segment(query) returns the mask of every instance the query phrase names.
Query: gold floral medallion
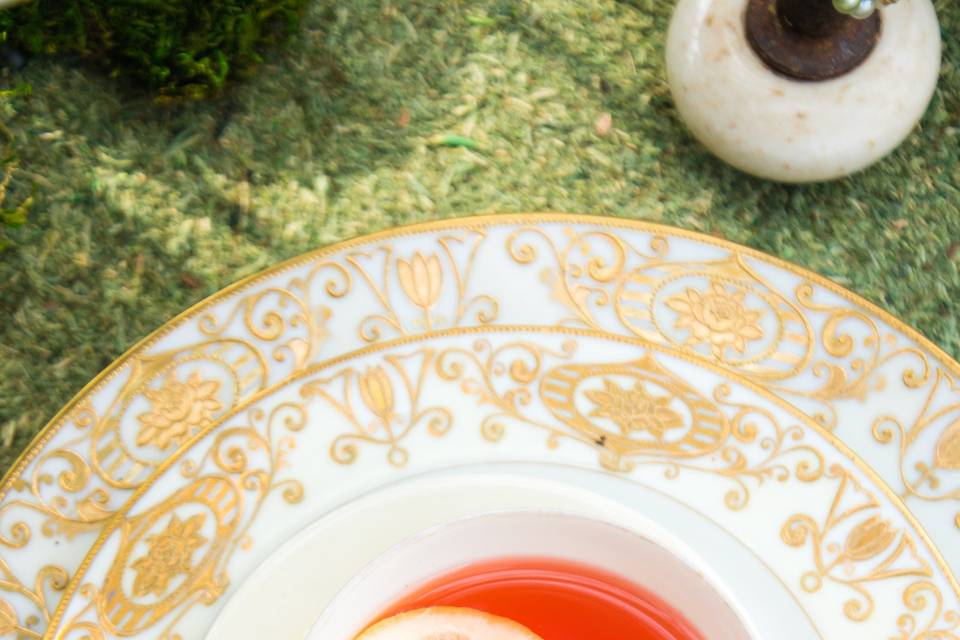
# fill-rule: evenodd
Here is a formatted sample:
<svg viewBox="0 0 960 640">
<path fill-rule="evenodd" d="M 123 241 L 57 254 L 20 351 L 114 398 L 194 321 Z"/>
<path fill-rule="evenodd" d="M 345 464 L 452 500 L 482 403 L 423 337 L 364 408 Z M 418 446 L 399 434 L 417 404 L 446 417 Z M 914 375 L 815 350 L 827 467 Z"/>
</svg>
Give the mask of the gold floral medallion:
<svg viewBox="0 0 960 640">
<path fill-rule="evenodd" d="M 668 431 L 682 427 L 685 422 L 678 413 L 669 408 L 671 398 L 666 396 L 656 396 L 646 393 L 642 381 L 635 382 L 633 388 L 623 389 L 615 382 L 609 379 L 603 379 L 604 390 L 585 391 L 585 395 L 596 405 L 590 416 L 610 419 L 619 426 L 623 436 L 635 431 L 650 433 L 658 442 L 663 442 Z"/>
<path fill-rule="evenodd" d="M 206 517 L 202 514 L 193 515 L 182 522 L 175 513 L 163 532 L 150 536 L 146 540 L 149 547 L 147 554 L 132 563 L 131 567 L 136 573 L 133 588 L 134 595 L 141 596 L 152 594 L 159 596 L 164 594 L 173 578 L 188 574 L 192 567 L 194 551 L 208 540 L 197 533 Z"/>
<path fill-rule="evenodd" d="M 747 341 L 758 340 L 763 337 L 763 332 L 758 323 L 763 311 L 748 309 L 745 305 L 745 291 L 739 288 L 729 291 L 719 282 L 711 282 L 709 290 L 704 293 L 688 287 L 682 295 L 678 295 L 667 300 L 667 306 L 678 314 L 675 327 L 691 331 L 689 341 L 694 344 L 708 343 L 715 358 L 722 360 L 726 349 L 731 348 L 741 355 L 745 352 Z"/>
<path fill-rule="evenodd" d="M 221 383 L 215 380 L 201 380 L 198 372 L 193 372 L 187 380 L 181 383 L 172 372 L 164 380 L 162 386 L 156 389 L 144 389 L 144 396 L 152 405 L 150 411 L 143 413 L 138 416 L 142 426 L 136 440 L 138 445 L 154 445 L 163 450 L 180 443 L 189 435 L 208 421 L 214 413 L 223 407 L 216 396 Z"/>
</svg>

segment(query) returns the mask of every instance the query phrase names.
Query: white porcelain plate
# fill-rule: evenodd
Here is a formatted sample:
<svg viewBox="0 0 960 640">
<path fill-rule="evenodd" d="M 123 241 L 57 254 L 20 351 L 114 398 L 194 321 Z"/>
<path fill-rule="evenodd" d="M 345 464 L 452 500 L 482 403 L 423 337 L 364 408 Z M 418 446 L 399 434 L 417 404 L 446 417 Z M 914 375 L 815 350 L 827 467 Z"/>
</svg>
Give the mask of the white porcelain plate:
<svg viewBox="0 0 960 640">
<path fill-rule="evenodd" d="M 174 320 L 111 366 L 56 417 L 5 479 L 0 514 L 0 636 L 78 638 L 239 638 L 261 611 L 292 637 L 305 633 L 330 597 L 372 556 L 429 524 L 493 509 L 524 506 L 525 482 L 550 483 L 559 508 L 621 522 L 631 514 L 653 522 L 698 555 L 759 630 L 772 619 L 796 619 L 791 638 L 937 640 L 960 638 L 960 598 L 954 572 L 960 561 L 960 398 L 957 365 L 907 327 L 825 280 L 748 249 L 674 229 L 610 219 L 552 215 L 477 217 L 400 229 L 320 250 L 230 287 Z M 428 496 L 446 482 L 464 482 L 485 477 L 456 514 Z M 409 518 L 389 518 L 389 493 L 401 486 L 419 486 L 423 496 Z M 285 611 L 256 608 L 250 594 L 299 594 Z M 361 517 L 380 517 L 376 536 L 346 535 Z M 504 500 L 503 482 L 518 477 L 516 495 Z M 758 604 L 750 593 L 771 594 Z"/>
</svg>

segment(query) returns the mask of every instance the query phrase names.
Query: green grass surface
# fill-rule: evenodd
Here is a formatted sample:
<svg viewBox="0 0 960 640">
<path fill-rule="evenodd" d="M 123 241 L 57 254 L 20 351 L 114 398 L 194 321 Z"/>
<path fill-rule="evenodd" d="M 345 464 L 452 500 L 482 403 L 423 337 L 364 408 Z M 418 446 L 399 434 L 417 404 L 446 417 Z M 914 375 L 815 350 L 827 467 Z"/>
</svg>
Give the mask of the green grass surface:
<svg viewBox="0 0 960 640">
<path fill-rule="evenodd" d="M 220 101 L 164 109 L 126 93 L 98 73 L 65 61 L 33 59 L 25 69 L 2 79 L 6 86 L 29 82 L 34 94 L 3 105 L 2 120 L 13 133 L 22 159 L 9 198 L 36 197 L 28 224 L 7 234 L 15 244 L 0 255 L 0 467 L 5 468 L 59 407 L 130 345 L 184 308 L 243 276 L 315 247 L 403 223 L 486 212 L 548 210 L 605 214 L 663 222 L 741 242 L 825 274 L 906 320 L 954 355 L 960 354 L 957 302 L 960 297 L 960 73 L 960 6 L 953 0 L 938 1 L 946 46 L 940 88 L 921 127 L 895 155 L 859 176 L 828 185 L 784 186 L 751 179 L 718 162 L 687 136 L 674 110 L 665 80 L 663 48 L 672 3 L 665 0 L 422 0 L 353 0 L 334 11 L 316 5 L 290 48 L 269 58 L 258 74 Z M 431 139 L 456 134 L 476 141 L 478 149 L 433 145 Z M 609 134 L 597 135 L 594 123 L 606 112 L 613 117 Z"/>
<path fill-rule="evenodd" d="M 296 29 L 303 11 L 311 0 L 204 0 L 200 2 L 183 0 L 110 0 L 102 3 L 85 0 L 33 0 L 7 11 L 0 12 L 0 39 L 30 53 L 78 56 L 109 71 L 110 75 L 146 88 L 165 102 L 219 95 L 226 83 L 246 76 L 260 59 L 260 52 L 272 44 L 285 41 L 290 32 Z"/>
</svg>

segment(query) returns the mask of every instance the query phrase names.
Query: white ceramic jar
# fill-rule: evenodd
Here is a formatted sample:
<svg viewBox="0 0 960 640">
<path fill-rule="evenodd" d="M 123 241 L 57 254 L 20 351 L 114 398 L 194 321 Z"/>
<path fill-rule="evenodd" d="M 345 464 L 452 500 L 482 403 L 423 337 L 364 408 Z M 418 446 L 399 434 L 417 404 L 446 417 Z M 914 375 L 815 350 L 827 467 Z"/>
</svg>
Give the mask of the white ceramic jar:
<svg viewBox="0 0 960 640">
<path fill-rule="evenodd" d="M 936 87 L 941 58 L 941 38 L 935 10 L 930 0 L 903 0 L 884 9 L 882 30 L 876 47 L 862 64 L 847 74 L 827 81 L 798 81 L 776 73 L 764 64 L 747 39 L 745 15 L 748 0 L 680 0 L 668 33 L 667 66 L 669 81 L 677 108 L 693 135 L 718 157 L 747 173 L 774 180 L 795 183 L 836 179 L 863 169 L 883 158 L 903 141 L 923 115 Z"/>
</svg>

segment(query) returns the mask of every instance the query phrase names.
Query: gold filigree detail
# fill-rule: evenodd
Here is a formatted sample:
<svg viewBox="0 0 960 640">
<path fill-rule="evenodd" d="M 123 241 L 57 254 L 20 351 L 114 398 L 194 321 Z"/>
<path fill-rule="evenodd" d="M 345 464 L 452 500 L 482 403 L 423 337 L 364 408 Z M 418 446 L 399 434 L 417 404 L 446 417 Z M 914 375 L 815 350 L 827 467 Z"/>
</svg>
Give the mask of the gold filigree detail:
<svg viewBox="0 0 960 640">
<path fill-rule="evenodd" d="M 248 424 L 223 428 L 210 438 L 208 448 L 200 459 L 183 461 L 178 474 L 189 483 L 137 516 L 125 518 L 119 525 L 119 548 L 102 585 L 85 583 L 80 590 L 91 602 L 64 625 L 65 635 L 74 629 L 92 637 L 136 635 L 165 623 L 159 637 L 177 637 L 172 630 L 195 605 L 213 603 L 221 597 L 227 587 L 229 559 L 249 541 L 248 531 L 269 495 L 277 493 L 290 505 L 301 501 L 304 491 L 298 480 L 277 478 L 279 471 L 287 466 L 287 452 L 295 446 L 291 434 L 303 429 L 308 419 L 305 407 L 295 403 L 279 403 L 268 414 L 256 407 L 247 413 Z"/>
<path fill-rule="evenodd" d="M 960 470 L 960 417 L 942 433 L 935 447 L 934 460 L 934 465 L 939 468 L 949 470 Z"/>
<path fill-rule="evenodd" d="M 230 312 L 221 318 L 213 310 L 200 317 L 196 327 L 202 334 L 217 341 L 240 340 L 264 359 L 267 355 L 280 366 L 275 367 L 278 377 L 303 368 L 313 359 L 329 337 L 327 325 L 332 312 L 327 305 L 315 302 L 313 286 L 315 280 L 325 276 L 324 294 L 339 299 L 350 290 L 351 280 L 342 266 L 321 261 L 312 268 L 305 278 L 294 278 L 287 287 L 268 287 L 241 298 Z"/>
<path fill-rule="evenodd" d="M 489 294 L 470 294 L 470 286 L 478 251 L 486 237 L 485 231 L 476 230 L 457 234 L 444 235 L 435 239 L 439 249 L 432 251 L 417 251 L 408 259 L 396 257 L 391 246 L 383 246 L 371 251 L 357 251 L 346 256 L 344 271 L 356 273 L 367 286 L 382 310 L 363 317 L 357 327 L 360 338 L 367 343 L 380 341 L 389 331 L 400 336 L 409 335 L 414 330 L 433 330 L 443 327 L 459 326 L 469 319 L 480 325 L 492 323 L 499 316 L 499 301 Z M 405 299 L 419 310 L 419 315 L 411 317 L 394 295 L 397 283 Z M 444 296 L 445 281 L 453 283 L 452 294 Z"/>
<path fill-rule="evenodd" d="M 956 395 L 960 393 L 960 389 L 953 377 L 938 368 L 922 406 L 909 423 L 893 415 L 882 415 L 873 422 L 872 433 L 875 440 L 882 444 L 897 443 L 899 450 L 899 474 L 904 487 L 904 497 L 932 501 L 960 500 L 960 450 L 960 401 L 956 401 Z M 934 439 L 929 438 L 930 433 L 939 435 Z"/>
<path fill-rule="evenodd" d="M 398 278 L 404 292 L 411 302 L 422 309 L 425 315 L 426 330 L 430 330 L 431 326 L 430 311 L 434 306 L 439 298 L 443 281 L 442 269 L 437 254 L 431 254 L 426 258 L 421 252 L 417 252 L 409 262 L 398 258 L 397 263 Z"/>
<path fill-rule="evenodd" d="M 0 590 L 6 597 L 0 599 L 0 637 L 11 635 L 16 638 L 32 640 L 42 638 L 44 629 L 51 623 L 52 612 L 48 603 L 49 595 L 62 592 L 67 585 L 68 575 L 63 568 L 52 565 L 45 565 L 37 572 L 35 582 L 32 589 L 20 583 L 4 560 L 0 557 Z M 14 600 L 29 607 L 29 611 L 19 612 L 12 602 Z"/>
<path fill-rule="evenodd" d="M 0 545 L 13 549 L 26 547 L 35 532 L 22 515 L 26 511 L 41 515 L 40 534 L 47 538 L 62 535 L 69 540 L 82 533 L 100 529 L 135 488 L 139 486 L 167 456 L 171 446 L 261 388 L 266 382 L 266 365 L 249 346 L 240 342 L 226 340 L 218 342 L 205 342 L 180 349 L 132 358 L 128 374 L 115 397 L 98 412 L 89 404 L 80 405 L 72 414 L 72 421 L 78 435 L 43 453 L 33 465 L 29 482 L 22 480 L 14 487 L 17 497 L 8 497 L 0 507 Z M 148 436 L 141 445 L 122 426 L 132 407 L 144 408 L 141 436 Z M 220 379 L 197 379 L 197 364 L 203 362 L 206 370 Z M 176 372 L 186 369 L 186 382 L 180 382 Z M 210 391 L 214 383 L 218 393 L 215 399 Z M 150 386 L 159 380 L 161 386 Z"/>
<path fill-rule="evenodd" d="M 442 381 L 458 381 L 463 391 L 494 410 L 481 421 L 481 434 L 492 443 L 502 439 L 508 424 L 523 424 L 544 429 L 550 448 L 567 438 L 597 448 L 604 467 L 627 472 L 641 465 L 662 465 L 670 478 L 682 470 L 719 475 L 735 483 L 724 499 L 731 509 L 742 509 L 749 502 L 751 481 L 761 485 L 769 480 L 783 482 L 792 477 L 811 483 L 822 475 L 823 457 L 814 447 L 804 444 L 801 426 L 781 427 L 769 410 L 728 401 L 729 389 L 721 384 L 712 400 L 704 397 L 664 369 L 651 356 L 629 363 L 547 366 L 550 361 L 570 359 L 576 344 L 569 340 L 557 351 L 526 342 L 511 342 L 495 348 L 486 340 L 477 340 L 473 350 L 422 348 L 363 368 L 347 367 L 304 384 L 299 393 L 306 399 L 320 398 L 344 417 L 353 429 L 334 438 L 329 452 L 335 462 L 351 465 L 359 456 L 359 444 L 386 446 L 389 463 L 399 467 L 406 464 L 410 455 L 403 442 L 422 423 L 433 436 L 444 436 L 453 424 L 451 409 L 422 405 L 422 390 L 433 369 Z M 553 422 L 529 417 L 526 410 L 534 408 L 534 400 L 557 419 Z M 592 406 L 581 411 L 576 398 L 580 393 Z"/>
<path fill-rule="evenodd" d="M 929 565 L 918 556 L 914 539 L 908 532 L 894 528 L 879 512 L 881 503 L 848 472 L 839 466 L 831 466 L 826 477 L 839 481 L 831 506 L 825 518 L 819 521 L 810 515 L 798 514 L 791 517 L 781 528 L 781 538 L 790 546 L 801 547 L 810 542 L 815 569 L 804 574 L 800 583 L 804 590 L 812 593 L 820 590 L 825 579 L 856 592 L 856 597 L 847 600 L 843 606 L 844 613 L 851 621 L 864 621 L 871 616 L 876 606 L 869 585 L 882 580 L 906 577 L 930 578 L 934 575 Z"/>
<path fill-rule="evenodd" d="M 662 465 L 668 478 L 676 477 L 683 471 L 715 475 L 734 483 L 723 499 L 730 509 L 742 509 L 750 502 L 751 482 L 761 485 L 769 480 L 784 482 L 793 476 L 805 482 L 817 481 L 823 473 L 823 456 L 816 448 L 803 443 L 803 429 L 799 426 L 783 427 L 767 409 L 728 401 L 729 388 L 721 384 L 709 400 L 662 367 L 651 355 L 626 363 L 566 364 L 549 367 L 548 361 L 569 359 L 575 351 L 575 343 L 566 343 L 559 352 L 525 342 L 511 343 L 495 348 L 487 340 L 478 340 L 473 350 L 447 349 L 437 357 L 436 369 L 443 380 L 459 381 L 463 391 L 477 397 L 479 402 L 495 409 L 481 421 L 481 433 L 493 443 L 501 439 L 510 425 L 534 426 L 546 432 L 548 446 L 555 447 L 563 440 L 573 440 L 598 449 L 601 465 L 613 471 L 628 472 L 640 466 Z M 607 415 L 596 415 L 596 400 L 607 401 L 614 380 L 621 392 L 642 386 L 646 394 L 668 399 L 660 408 L 676 403 L 668 410 L 684 418 L 667 439 L 645 429 L 623 429 L 622 420 L 627 416 L 617 409 L 611 396 Z M 554 422 L 532 417 L 535 399 L 554 418 Z M 594 405 L 591 412 L 581 408 L 580 394 Z"/>
<path fill-rule="evenodd" d="M 936 585 L 928 581 L 920 581 L 912 584 L 903 591 L 903 602 L 909 612 L 898 617 L 897 622 L 899 633 L 893 640 L 960 640 L 960 612 L 953 610 L 945 610 L 943 594 Z"/>
<path fill-rule="evenodd" d="M 606 231 L 592 230 L 580 232 L 568 228 L 565 233 L 567 242 L 562 246 L 555 243 L 547 231 L 536 227 L 525 227 L 511 234 L 507 240 L 507 252 L 516 263 L 529 266 L 538 260 L 540 253 L 536 245 L 537 241 L 544 244 L 556 267 L 541 272 L 542 278 L 551 291 L 552 297 L 571 312 L 571 317 L 561 320 L 560 325 L 583 325 L 599 331 L 610 331 L 597 316 L 597 312 L 616 304 L 616 290 L 611 289 L 622 282 L 631 259 L 646 263 L 659 261 L 666 253 L 669 244 L 664 237 L 654 236 L 650 242 L 650 254 L 636 249 L 614 234 Z"/>
<path fill-rule="evenodd" d="M 147 388 L 143 394 L 152 405 L 149 411 L 137 416 L 142 425 L 136 441 L 138 445 L 153 445 L 163 449 L 179 444 L 211 418 L 222 406 L 216 395 L 222 383 L 215 380 L 202 380 L 198 372 L 194 371 L 186 381 L 179 381 L 174 372 L 168 373 L 161 386 L 155 389 Z"/>
<path fill-rule="evenodd" d="M 79 592 L 80 596 L 87 599 L 87 602 L 73 618 L 67 621 L 57 633 L 56 640 L 105 640 L 106 636 L 104 631 L 98 623 L 82 618 L 95 610 L 98 595 L 98 591 L 94 585 L 87 583 L 80 587 Z M 161 636 L 162 640 L 183 640 L 179 637 L 168 638 Z"/>
<path fill-rule="evenodd" d="M 481 433 L 486 440 L 496 442 L 505 435 L 507 421 L 518 421 L 539 426 L 547 433 L 547 443 L 550 448 L 556 448 L 562 439 L 571 439 L 589 443 L 588 436 L 569 432 L 547 422 L 528 422 L 523 415 L 523 408 L 529 405 L 536 396 L 534 383 L 542 376 L 547 358 L 567 360 L 575 353 L 577 343 L 565 340 L 558 351 L 525 342 L 511 342 L 495 348 L 489 340 L 482 339 L 475 342 L 472 350 L 454 348 L 445 350 L 436 358 L 435 370 L 442 381 L 459 381 L 462 392 L 475 396 L 479 405 L 492 407 L 493 412 L 484 417 L 480 425 Z M 476 372 L 475 378 L 470 375 L 471 371 Z"/>
<path fill-rule="evenodd" d="M 633 247 L 615 233 L 591 229 L 586 231 L 568 230 L 561 241 L 545 229 L 530 226 L 512 233 L 507 240 L 507 253 L 519 265 L 534 265 L 543 259 L 550 265 L 541 272 L 553 298 L 571 313 L 559 323 L 619 334 L 631 334 L 652 342 L 678 348 L 714 362 L 761 385 L 794 404 L 826 428 L 834 428 L 837 418 L 835 402 L 851 399 L 860 400 L 885 388 L 887 381 L 881 369 L 897 360 L 913 360 L 919 365 L 903 369 L 901 377 L 908 388 L 916 388 L 928 381 L 931 370 L 926 354 L 912 346 L 898 346 L 896 335 L 883 333 L 873 318 L 860 309 L 817 302 L 813 285 L 804 282 L 791 291 L 782 291 L 750 265 L 743 254 L 732 250 L 726 257 L 704 261 L 668 259 L 669 240 L 656 235 L 651 238 L 649 249 Z M 810 387 L 810 374 L 816 383 Z"/>
<path fill-rule="evenodd" d="M 385 423 L 389 423 L 393 416 L 394 400 L 392 384 L 388 375 L 382 366 L 371 367 L 364 373 L 359 376 L 359 386 L 362 400 L 368 409 Z"/>
<path fill-rule="evenodd" d="M 847 536 L 842 552 L 839 557 L 855 562 L 860 562 L 872 559 L 887 550 L 896 538 L 896 532 L 892 528 L 889 521 L 881 518 L 878 514 L 874 515 L 856 525 Z"/>
<path fill-rule="evenodd" d="M 892 334 L 884 334 L 874 319 L 859 309 L 819 303 L 814 300 L 815 290 L 812 285 L 806 283 L 796 287 L 795 296 L 800 307 L 812 317 L 819 315 L 824 318 L 819 338 L 827 357 L 814 362 L 811 371 L 815 377 L 825 380 L 820 387 L 806 395 L 821 402 L 834 413 L 831 403 L 847 399 L 865 401 L 870 394 L 886 389 L 887 381 L 882 372 L 884 366 L 899 360 L 906 361 L 899 377 L 908 389 L 916 389 L 929 381 L 931 370 L 926 355 L 915 347 L 899 347 L 897 338 Z M 906 366 L 912 360 L 917 366 Z M 772 387 L 773 392 L 781 391 L 778 387 Z M 823 420 L 815 415 L 819 422 Z"/>
<path fill-rule="evenodd" d="M 619 426 L 624 436 L 633 431 L 641 431 L 648 432 L 661 442 L 669 430 L 680 428 L 684 426 L 683 418 L 669 407 L 672 398 L 665 396 L 655 396 L 646 392 L 641 381 L 636 381 L 632 389 L 623 389 L 615 382 L 609 379 L 604 379 L 604 390 L 585 391 L 585 395 L 597 406 L 589 415 L 597 417 L 609 418 Z"/>
<path fill-rule="evenodd" d="M 176 514 L 172 515 L 165 531 L 145 538 L 149 549 L 146 555 L 134 561 L 130 567 L 137 573 L 133 586 L 133 595 L 140 596 L 152 594 L 161 596 L 167 591 L 169 583 L 178 576 L 188 574 L 191 569 L 194 552 L 208 540 L 197 532 L 203 527 L 205 517 L 202 513 L 191 516 L 182 522 Z"/>
<path fill-rule="evenodd" d="M 173 447 L 269 385 L 276 384 L 313 363 L 331 335 L 327 327 L 333 313 L 331 305 L 365 285 L 384 310 L 361 319 L 356 329 L 365 343 L 380 340 L 386 327 L 403 336 L 420 329 L 491 323 L 498 317 L 499 303 L 493 296 L 474 290 L 471 282 L 477 254 L 487 234 L 482 230 L 453 230 L 432 240 L 432 245 L 398 259 L 388 244 L 366 251 L 346 252 L 336 259 L 318 260 L 284 284 L 263 287 L 238 297 L 232 305 L 211 309 L 198 316 L 195 325 L 204 339 L 176 350 L 134 354 L 128 361 L 120 391 L 103 406 L 82 405 L 74 411 L 72 422 L 78 434 L 55 451 L 46 452 L 32 466 L 33 482 L 19 482 L 14 489 L 30 494 L 22 499 L 7 499 L 0 507 L 0 544 L 10 548 L 25 548 L 36 533 L 20 511 L 40 512 L 43 536 L 63 535 L 69 538 L 102 528 L 136 488 L 149 477 Z M 433 433 L 442 434 L 450 420 L 440 411 L 429 411 L 418 418 Z M 338 444 L 338 453 L 344 461 L 356 452 L 356 442 L 346 438 Z M 175 389 L 175 384 L 191 386 L 191 375 L 202 370 L 204 378 L 198 389 Z M 402 464 L 407 451 L 402 447 L 391 447 L 389 456 L 393 464 Z M 199 403 L 177 405 L 177 401 L 199 390 Z M 412 302 L 420 312 L 419 319 L 404 309 Z M 215 396 L 203 384 L 219 383 Z M 133 416 L 140 416 L 137 429 L 127 424 Z M 375 276 L 371 266 L 380 265 L 382 277 Z M 189 405 L 193 413 L 178 414 Z M 64 460 L 71 468 L 62 470 Z"/>
<path fill-rule="evenodd" d="M 353 428 L 352 432 L 339 435 L 333 441 L 330 448 L 332 459 L 341 464 L 352 464 L 359 455 L 359 444 L 387 446 L 387 460 L 394 466 L 403 467 L 408 461 L 409 453 L 404 444 L 405 439 L 418 427 L 425 426 L 427 433 L 435 437 L 443 437 L 452 426 L 453 418 L 450 409 L 435 406 L 423 407 L 421 398 L 434 356 L 432 349 L 425 349 L 405 355 L 389 356 L 382 365 L 372 366 L 361 372 L 350 366 L 328 377 L 320 378 L 304 385 L 299 392 L 304 399 L 318 398 L 324 401 L 346 418 Z M 359 405 L 353 400 L 358 394 L 360 399 Z"/>
<path fill-rule="evenodd" d="M 703 292 L 688 287 L 682 295 L 677 295 L 666 300 L 666 306 L 677 313 L 676 327 L 690 331 L 689 342 L 693 344 L 708 343 L 715 358 L 723 361 L 726 348 L 732 348 L 742 355 L 745 351 L 747 341 L 760 340 L 764 334 L 758 323 L 763 311 L 746 308 L 745 291 L 740 288 L 734 288 L 729 292 L 720 282 L 712 281 L 708 290 Z"/>
<path fill-rule="evenodd" d="M 740 400 L 729 385 L 718 383 L 709 397 L 701 394 L 649 352 L 624 362 L 570 362 L 578 347 L 573 339 L 547 346 L 531 341 L 506 341 L 498 345 L 480 338 L 468 347 L 437 348 L 425 346 L 366 359 L 358 366 L 343 366 L 323 376 L 320 367 L 299 389 L 302 398 L 321 401 L 335 408 L 350 426 L 345 432 L 332 434 L 330 454 L 335 463 L 352 464 L 360 454 L 360 445 L 383 446 L 390 464 L 403 467 L 409 456 L 407 438 L 419 424 L 435 435 L 444 435 L 453 425 L 453 410 L 426 401 L 425 386 L 451 382 L 483 407 L 480 433 L 489 442 L 499 442 L 510 428 L 531 427 L 545 431 L 549 448 L 567 441 L 596 450 L 603 467 L 624 473 L 642 466 L 657 466 L 669 480 L 683 473 L 706 474 L 732 484 L 722 498 L 729 509 L 745 509 L 754 490 L 768 482 L 817 482 L 824 478 L 844 477 L 838 496 L 860 495 L 861 505 L 837 498 L 825 523 L 803 515 L 784 526 L 783 540 L 796 547 L 813 538 L 818 571 L 810 572 L 802 587 L 817 590 L 810 580 L 839 579 L 864 597 L 849 601 L 843 609 L 850 619 L 867 619 L 875 606 L 866 586 L 890 578 L 933 575 L 906 532 L 883 518 L 878 502 L 837 466 L 825 475 L 823 454 L 807 440 L 803 425 L 782 424 L 771 410 Z M 224 592 L 228 554 L 245 544 L 241 517 L 234 513 L 242 493 L 278 486 L 271 476 L 251 467 L 251 457 L 271 450 L 272 437 L 225 424 L 212 434 L 213 443 L 201 462 L 184 461 L 181 474 L 195 483 L 143 514 L 124 521 L 120 551 L 104 585 L 97 585 L 98 624 L 112 633 L 131 633 L 127 620 L 171 626 L 195 604 L 217 600 Z M 217 518 L 216 536 L 207 536 L 183 581 L 160 603 L 145 605 L 124 574 L 133 573 L 143 545 L 169 527 L 173 513 L 182 521 L 202 510 Z M 667 408 L 683 422 L 659 435 L 650 429 L 623 428 L 636 423 L 637 404 Z M 253 422 L 264 419 L 262 408 L 249 411 Z M 283 463 L 277 457 L 267 468 L 279 469 Z M 205 501 L 212 495 L 221 496 L 215 505 Z M 73 619 L 73 626 L 90 621 Z"/>
</svg>

